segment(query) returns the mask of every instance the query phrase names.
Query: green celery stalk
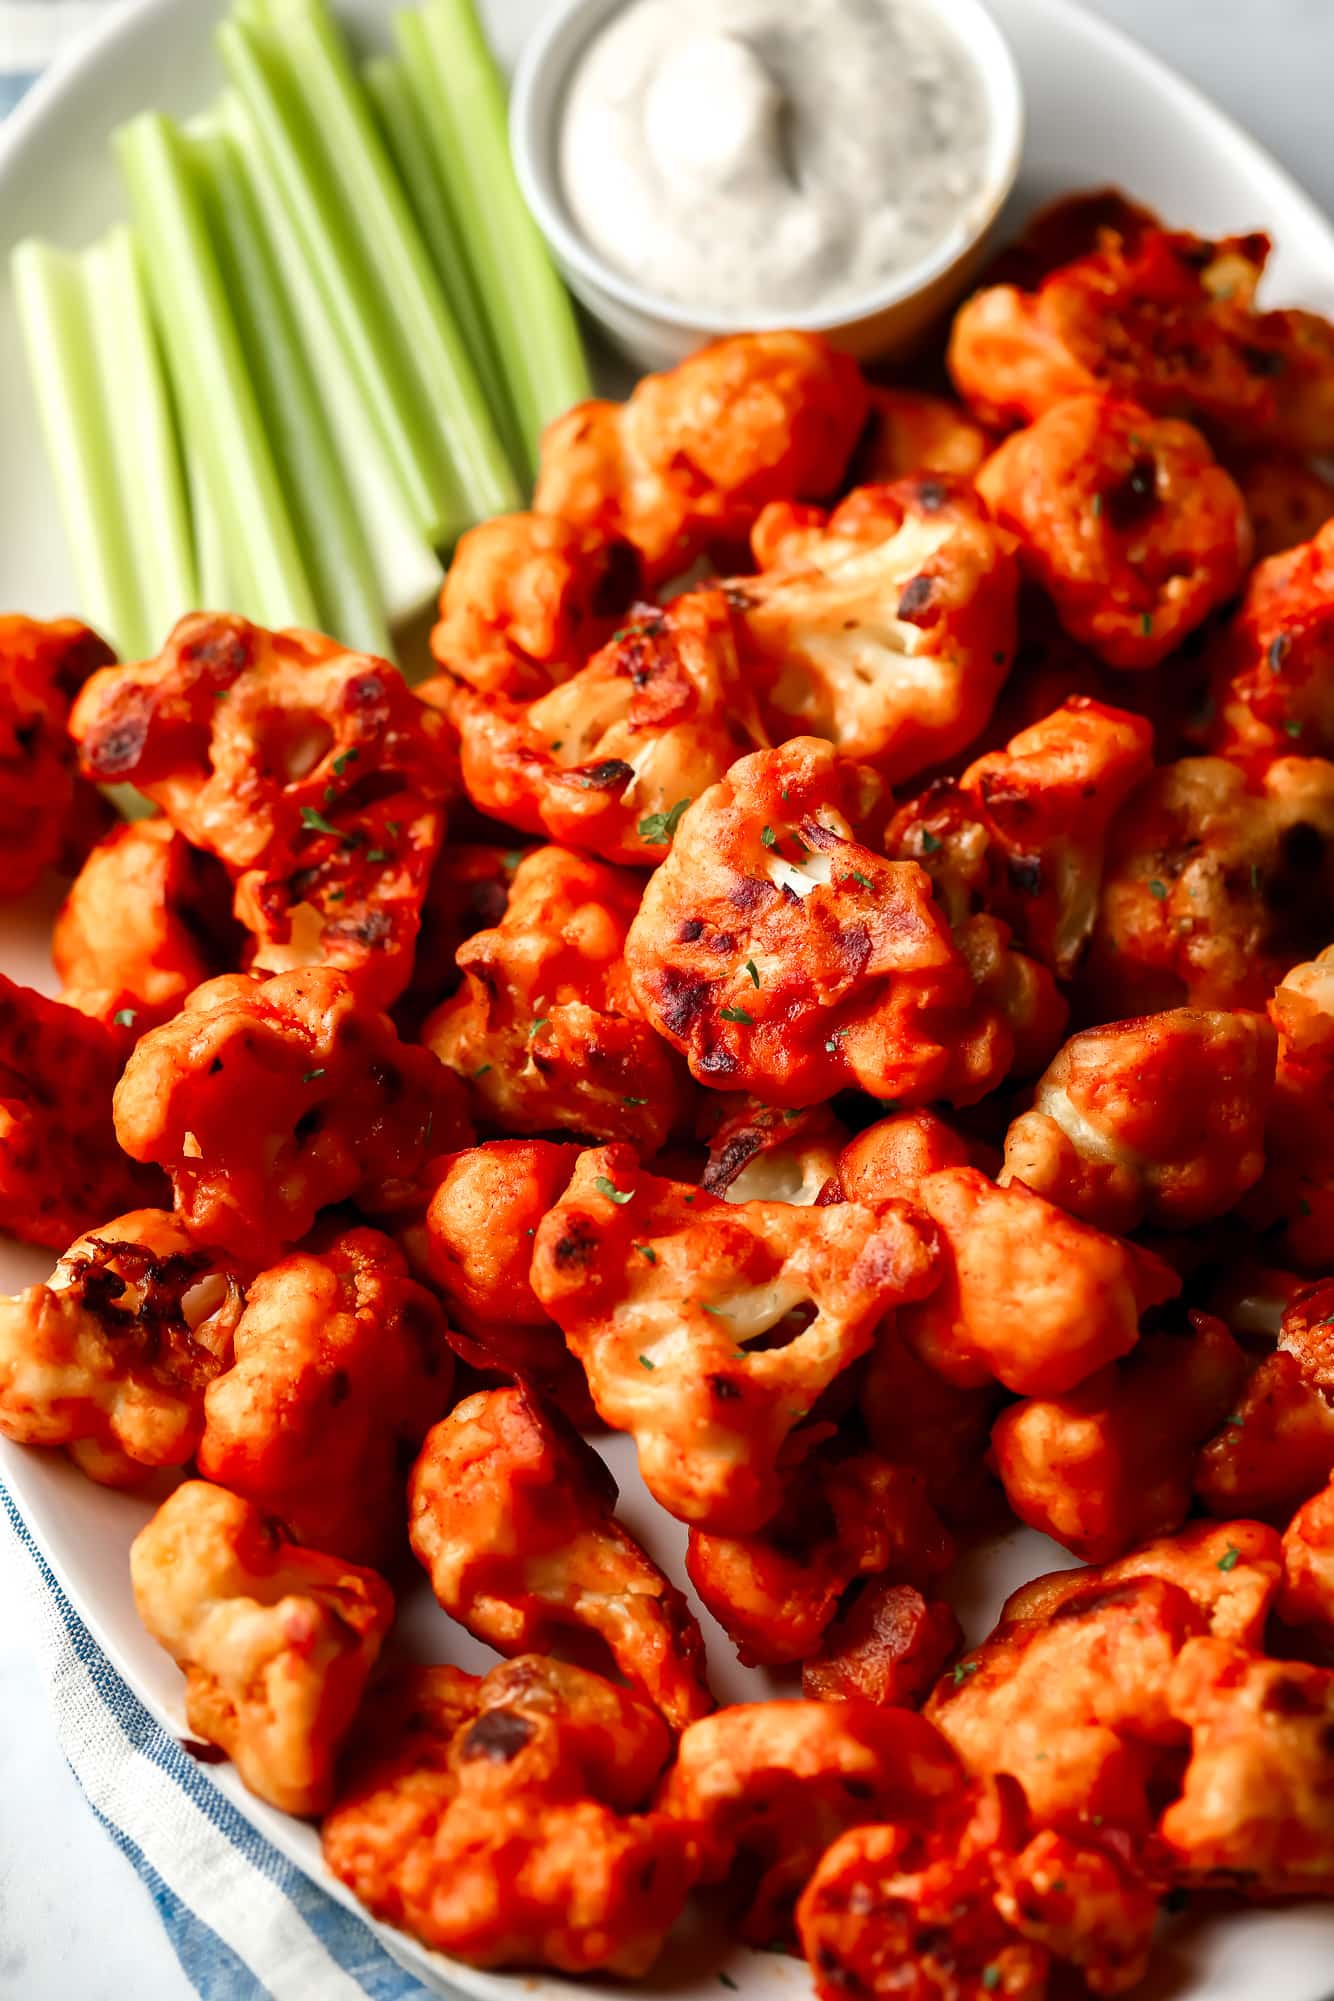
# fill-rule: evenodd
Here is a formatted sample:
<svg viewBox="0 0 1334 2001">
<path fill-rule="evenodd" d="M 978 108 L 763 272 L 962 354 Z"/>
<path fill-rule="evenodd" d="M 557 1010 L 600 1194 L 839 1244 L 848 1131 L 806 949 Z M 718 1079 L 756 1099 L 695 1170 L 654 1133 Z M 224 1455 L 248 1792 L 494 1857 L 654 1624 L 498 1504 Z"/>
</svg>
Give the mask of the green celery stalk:
<svg viewBox="0 0 1334 2001">
<path fill-rule="evenodd" d="M 196 451 L 226 541 L 227 561 L 236 581 L 238 601 L 229 607 L 269 627 L 315 625 L 318 614 L 219 264 L 211 242 L 184 135 L 165 118 L 147 112 L 119 129 L 114 144 L 136 222 L 185 431 Z"/>
<path fill-rule="evenodd" d="M 75 569 L 81 614 L 126 658 L 144 658 L 153 650 L 129 526 L 119 486 L 117 461 L 99 375 L 92 326 L 93 313 L 81 258 L 29 239 L 15 248 L 11 264 L 18 314 L 58 498 Z"/>
<path fill-rule="evenodd" d="M 128 226 L 120 225 L 84 254 L 84 284 L 94 305 L 90 315 L 103 401 L 148 635 L 147 653 L 156 652 L 180 617 L 199 607 L 198 580 L 178 427 L 135 238 Z"/>
<path fill-rule="evenodd" d="M 354 649 L 389 655 L 389 631 L 370 553 L 324 413 L 240 151 L 226 130 L 209 130 L 187 140 L 219 266 L 236 317 L 251 376 L 314 596 L 320 628 Z"/>
<path fill-rule="evenodd" d="M 454 312 L 494 420 L 512 459 L 523 457 L 516 419 L 485 315 L 458 234 L 416 98 L 402 64 L 391 56 L 379 56 L 366 63 L 361 74 L 385 143 L 405 187 L 446 296 Z"/>
<path fill-rule="evenodd" d="M 209 611 L 225 610 L 237 598 L 237 590 L 227 563 L 225 538 L 197 450 L 187 438 L 185 442 L 186 479 L 199 584 L 198 599 L 200 608 Z"/>
<path fill-rule="evenodd" d="M 446 300 L 405 193 L 377 131 L 369 103 L 341 35 L 324 0 L 268 0 L 263 12 L 268 29 L 224 29 L 220 47 L 244 35 L 270 56 L 271 72 L 291 128 L 305 135 L 308 173 L 316 159 L 326 205 L 333 208 L 363 308 L 378 306 L 379 338 L 372 353 L 378 367 L 394 352 L 414 385 L 421 435 L 432 443 L 452 477 L 463 519 L 470 520 L 517 504 L 517 485 L 457 323 Z M 233 80 L 244 90 L 244 78 L 234 69 Z"/>
<path fill-rule="evenodd" d="M 429 0 L 421 9 L 395 16 L 395 35 L 410 83 L 418 94 L 422 117 L 490 325 L 524 440 L 527 467 L 534 470 L 541 431 L 552 418 L 591 393 L 587 363 L 572 304 L 519 189 L 509 149 L 504 85 L 471 0 Z"/>
<path fill-rule="evenodd" d="M 385 439 L 363 397 L 358 376 L 307 259 L 290 210 L 272 176 L 264 170 L 264 150 L 249 107 L 234 93 L 227 93 L 217 108 L 217 117 L 234 138 L 248 172 L 251 192 L 259 209 L 342 467 L 353 470 L 352 495 L 367 542 L 380 596 L 392 624 L 418 616 L 439 590 L 441 563 L 412 512 Z"/>
</svg>

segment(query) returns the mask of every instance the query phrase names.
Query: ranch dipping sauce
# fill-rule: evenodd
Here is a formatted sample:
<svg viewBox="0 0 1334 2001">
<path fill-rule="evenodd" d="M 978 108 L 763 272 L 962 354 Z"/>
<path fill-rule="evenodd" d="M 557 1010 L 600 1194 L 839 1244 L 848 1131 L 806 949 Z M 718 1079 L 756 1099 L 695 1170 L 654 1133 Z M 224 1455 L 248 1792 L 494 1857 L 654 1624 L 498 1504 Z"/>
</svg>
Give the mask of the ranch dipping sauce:
<svg viewBox="0 0 1334 2001">
<path fill-rule="evenodd" d="M 575 65 L 563 107 L 558 164 L 566 205 L 587 240 L 617 271 L 656 295 L 701 311 L 773 319 L 790 310 L 844 311 L 961 235 L 988 203 L 989 106 L 985 85 L 961 37 L 927 0 L 630 0 L 592 40 Z"/>
</svg>

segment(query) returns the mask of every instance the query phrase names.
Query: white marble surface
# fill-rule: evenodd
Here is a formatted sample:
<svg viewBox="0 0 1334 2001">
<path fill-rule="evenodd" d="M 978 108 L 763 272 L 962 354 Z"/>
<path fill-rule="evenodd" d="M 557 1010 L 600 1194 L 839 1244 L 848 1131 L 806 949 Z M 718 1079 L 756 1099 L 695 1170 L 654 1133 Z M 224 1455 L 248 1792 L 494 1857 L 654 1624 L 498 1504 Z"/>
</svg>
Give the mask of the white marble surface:
<svg viewBox="0 0 1334 2001">
<path fill-rule="evenodd" d="M 85 1807 L 57 1744 L 22 1621 L 0 1605 L 0 1996 L 9 2001 L 186 2001 L 190 1994 L 142 1888 Z M 1334 148 L 1329 139 L 1329 105 L 1334 79 L 1334 0 L 1088 0 L 1097 10 L 1138 36 L 1195 80 L 1262 139 L 1320 199 L 1334 208 Z"/>
</svg>

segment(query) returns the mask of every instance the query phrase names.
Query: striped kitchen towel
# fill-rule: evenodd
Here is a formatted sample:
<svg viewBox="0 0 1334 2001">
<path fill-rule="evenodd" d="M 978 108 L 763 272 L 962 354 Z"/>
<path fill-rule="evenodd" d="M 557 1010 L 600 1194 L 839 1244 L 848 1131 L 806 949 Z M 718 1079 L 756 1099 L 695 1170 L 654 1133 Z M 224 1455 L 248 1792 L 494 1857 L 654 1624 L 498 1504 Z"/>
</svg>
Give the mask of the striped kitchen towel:
<svg viewBox="0 0 1334 2001">
<path fill-rule="evenodd" d="M 387 1954 L 368 1925 L 326 1895 L 262 1837 L 210 1781 L 206 1772 L 156 1722 L 99 1649 L 38 1548 L 7 1492 L 0 1485 L 0 1603 L 26 1621 L 43 1656 L 60 1743 L 90 1807 L 111 1840 L 130 1861 L 152 1899 L 185 1975 L 203 2001 L 430 2001 L 431 1991 Z"/>
</svg>

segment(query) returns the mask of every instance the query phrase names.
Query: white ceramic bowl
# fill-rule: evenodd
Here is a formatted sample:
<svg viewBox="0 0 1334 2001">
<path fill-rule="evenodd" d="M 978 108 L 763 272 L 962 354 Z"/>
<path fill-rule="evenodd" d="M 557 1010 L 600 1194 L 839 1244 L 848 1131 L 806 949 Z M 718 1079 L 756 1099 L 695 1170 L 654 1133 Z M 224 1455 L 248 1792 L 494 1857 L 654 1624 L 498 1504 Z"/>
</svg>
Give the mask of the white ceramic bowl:
<svg viewBox="0 0 1334 2001">
<path fill-rule="evenodd" d="M 982 0 L 930 0 L 955 35 L 968 45 L 984 85 L 990 121 L 985 200 L 927 257 L 832 316 L 815 299 L 803 313 L 698 314 L 629 280 L 596 251 L 575 223 L 561 192 L 557 145 L 567 88 L 576 61 L 598 31 L 627 0 L 566 0 L 550 12 L 523 49 L 511 95 L 510 132 L 513 156 L 523 192 L 573 293 L 618 346 L 642 367 L 671 366 L 711 337 L 777 326 L 818 330 L 861 360 L 908 351 L 964 289 L 985 256 L 992 230 L 1016 180 L 1023 148 L 1024 108 L 1018 72 L 1008 44 Z"/>
</svg>

